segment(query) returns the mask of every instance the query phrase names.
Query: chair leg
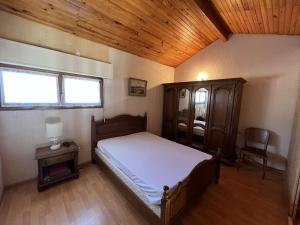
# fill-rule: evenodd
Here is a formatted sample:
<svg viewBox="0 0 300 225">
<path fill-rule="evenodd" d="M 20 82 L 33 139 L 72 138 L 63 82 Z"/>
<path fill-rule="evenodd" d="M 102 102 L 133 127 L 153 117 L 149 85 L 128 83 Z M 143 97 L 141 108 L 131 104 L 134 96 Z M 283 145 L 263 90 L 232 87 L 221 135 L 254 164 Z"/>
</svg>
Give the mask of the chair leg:
<svg viewBox="0 0 300 225">
<path fill-rule="evenodd" d="M 266 170 L 267 162 L 267 158 L 263 158 L 263 170 L 262 179 L 265 179 L 265 175 L 266 171 L 264 170 Z"/>
</svg>

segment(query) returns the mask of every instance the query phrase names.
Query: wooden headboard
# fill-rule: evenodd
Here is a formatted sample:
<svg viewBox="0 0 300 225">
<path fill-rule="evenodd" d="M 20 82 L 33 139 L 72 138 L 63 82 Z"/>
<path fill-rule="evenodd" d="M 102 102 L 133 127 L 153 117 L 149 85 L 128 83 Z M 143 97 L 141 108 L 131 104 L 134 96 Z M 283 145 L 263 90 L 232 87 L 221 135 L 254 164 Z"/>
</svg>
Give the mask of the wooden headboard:
<svg viewBox="0 0 300 225">
<path fill-rule="evenodd" d="M 95 162 L 95 147 L 97 146 L 97 142 L 104 139 L 121 136 L 127 135 L 135 133 L 142 132 L 147 130 L 147 115 L 145 112 L 144 116 L 121 115 L 111 118 L 103 120 L 95 121 L 94 115 L 91 118 L 91 152 L 92 162 Z"/>
</svg>

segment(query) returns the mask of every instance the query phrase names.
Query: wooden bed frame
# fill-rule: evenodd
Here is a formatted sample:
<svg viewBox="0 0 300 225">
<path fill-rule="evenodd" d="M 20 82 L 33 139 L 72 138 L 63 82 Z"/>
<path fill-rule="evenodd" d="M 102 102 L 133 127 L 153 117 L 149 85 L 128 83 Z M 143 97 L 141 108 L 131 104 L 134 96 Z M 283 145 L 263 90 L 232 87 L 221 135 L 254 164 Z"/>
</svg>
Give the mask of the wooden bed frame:
<svg viewBox="0 0 300 225">
<path fill-rule="evenodd" d="M 161 216 L 160 218 L 151 211 L 145 203 L 140 200 L 133 191 L 122 182 L 95 153 L 95 149 L 99 140 L 131 134 L 146 131 L 147 127 L 147 114 L 143 116 L 120 115 L 113 118 L 97 121 L 96 122 L 93 115 L 91 119 L 91 152 L 92 162 L 97 164 L 102 167 L 108 169 L 114 180 L 126 195 L 130 202 L 138 208 L 148 220 L 150 224 L 169 225 L 174 224 L 178 218 L 183 212 L 196 198 L 199 195 L 212 183 L 218 183 L 220 171 L 220 161 L 218 156 L 213 156 L 213 158 L 209 160 L 205 160 L 196 165 L 189 175 L 183 181 L 178 183 L 177 187 L 170 191 L 168 186 L 164 186 L 163 196 L 161 200 Z"/>
</svg>

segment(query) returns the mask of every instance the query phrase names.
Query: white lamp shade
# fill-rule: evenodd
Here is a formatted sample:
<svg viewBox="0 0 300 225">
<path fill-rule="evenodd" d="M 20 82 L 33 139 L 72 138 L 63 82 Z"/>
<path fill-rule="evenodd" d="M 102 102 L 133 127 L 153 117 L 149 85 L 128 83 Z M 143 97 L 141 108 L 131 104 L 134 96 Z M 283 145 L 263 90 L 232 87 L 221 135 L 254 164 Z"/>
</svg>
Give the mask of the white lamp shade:
<svg viewBox="0 0 300 225">
<path fill-rule="evenodd" d="M 59 118 L 47 118 L 46 121 L 46 136 L 49 138 L 54 138 L 61 137 L 62 135 L 62 123 Z"/>
</svg>

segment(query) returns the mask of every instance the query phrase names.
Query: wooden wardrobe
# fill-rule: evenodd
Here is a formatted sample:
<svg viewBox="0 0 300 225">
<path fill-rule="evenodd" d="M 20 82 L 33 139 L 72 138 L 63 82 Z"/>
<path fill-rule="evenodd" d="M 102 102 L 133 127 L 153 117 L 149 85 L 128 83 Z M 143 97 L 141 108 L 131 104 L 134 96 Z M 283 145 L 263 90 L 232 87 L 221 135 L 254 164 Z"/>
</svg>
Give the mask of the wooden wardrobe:
<svg viewBox="0 0 300 225">
<path fill-rule="evenodd" d="M 240 77 L 233 79 L 211 80 L 204 81 L 186 82 L 163 84 L 164 88 L 164 99 L 163 122 L 162 135 L 166 138 L 192 147 L 204 151 L 215 154 L 219 151 L 221 152 L 222 160 L 227 163 L 233 165 L 236 158 L 235 147 L 239 118 L 243 85 L 246 81 Z"/>
</svg>

